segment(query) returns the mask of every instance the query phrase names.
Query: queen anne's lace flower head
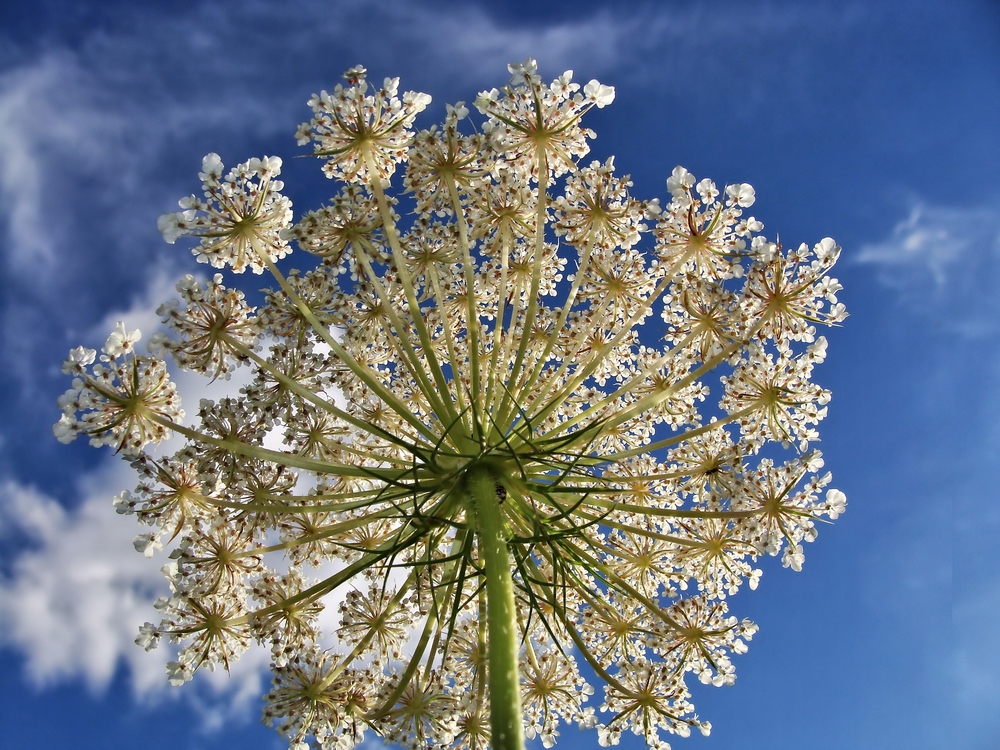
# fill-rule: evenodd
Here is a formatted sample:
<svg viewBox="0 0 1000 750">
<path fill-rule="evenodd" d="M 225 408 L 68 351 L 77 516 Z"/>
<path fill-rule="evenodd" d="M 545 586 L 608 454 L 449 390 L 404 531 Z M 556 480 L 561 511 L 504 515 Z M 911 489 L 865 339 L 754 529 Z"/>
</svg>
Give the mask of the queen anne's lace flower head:
<svg viewBox="0 0 1000 750">
<path fill-rule="evenodd" d="M 833 239 L 789 249 L 764 237 L 748 184 L 721 185 L 677 166 L 667 180 L 668 201 L 639 201 L 611 158 L 580 163 L 594 134 L 581 124 L 585 112 L 611 104 L 615 90 L 594 80 L 581 87 L 569 71 L 545 85 L 531 58 L 510 66 L 510 84 L 478 95 L 475 106 L 486 118 L 477 131 L 463 102 L 446 108 L 443 124 L 416 131 L 415 118 L 431 100 L 387 79 L 375 90 L 360 65 L 345 73 L 345 83 L 310 98 L 313 115 L 297 132 L 339 184 L 325 206 L 293 220 L 276 156 L 250 160 L 227 172 L 213 153 L 202 164 L 203 197 L 188 197 L 159 223 L 167 242 L 193 235 L 196 258 L 226 272 L 269 271 L 276 281 L 256 307 L 220 273 L 206 281 L 184 276 L 176 299 L 158 308 L 165 327 L 150 340 L 152 356 L 136 353 L 140 333 L 117 326 L 101 351 L 75 348 L 63 366 L 73 385 L 61 398 L 56 437 L 67 443 L 80 434 L 124 453 L 139 473 L 138 487 L 115 498 L 115 508 L 146 525 L 133 546 L 148 557 L 168 547 L 170 595 L 156 602 L 161 622 L 143 624 L 137 642 L 146 648 L 175 643 L 168 679 L 183 684 L 199 669 L 230 665 L 254 640 L 271 649 L 273 678 L 263 716 L 293 747 L 354 748 L 369 730 L 404 747 L 519 748 L 522 736 L 556 744 L 563 721 L 596 729 L 601 745 L 616 745 L 625 731 L 643 736 L 648 747 L 668 748 L 664 735 L 711 730 L 694 712 L 689 681 L 728 686 L 757 626 L 730 613 L 729 596 L 758 585 L 767 555 L 798 571 L 822 521 L 836 519 L 847 507 L 814 446 L 831 395 L 812 379 L 828 348 L 817 327 L 838 324 L 847 316 L 829 272 L 840 251 Z M 248 367 L 240 392 L 202 403 L 187 424 L 163 356 L 182 368 L 216 379 Z M 278 268 L 291 243 L 306 251 L 307 270 Z M 146 449 L 172 432 L 185 442 L 172 456 Z M 329 594 L 339 601 L 332 631 L 320 615 Z M 587 673 L 603 684 L 603 700 L 594 706 Z"/>
<path fill-rule="evenodd" d="M 292 222 L 291 202 L 280 193 L 284 183 L 275 179 L 280 173 L 282 161 L 277 157 L 254 158 L 235 167 L 223 178 L 224 167 L 218 155 L 213 153 L 204 157 L 201 175 L 204 198 L 192 195 L 179 201 L 182 212 L 166 214 L 160 217 L 158 226 L 166 241 L 172 244 L 181 236 L 191 235 L 201 237 L 201 242 L 193 251 L 199 262 L 209 263 L 216 268 L 230 267 L 237 274 L 249 267 L 255 273 L 262 273 L 267 264 L 283 257 L 290 250 L 281 232 Z"/>
<path fill-rule="evenodd" d="M 184 417 L 174 384 L 169 380 L 165 363 L 158 358 L 135 355 L 134 344 L 141 338 L 138 330 L 127 332 L 120 322 L 102 349 L 101 363 L 85 369 L 95 361 L 96 351 L 79 348 L 72 351 L 63 368 L 64 372 L 74 375 L 73 386 L 58 399 L 64 414 L 55 427 L 56 438 L 67 444 L 80 434 L 88 435 L 93 446 L 110 445 L 130 456 L 150 443 L 157 443 L 170 434 L 169 426 Z"/>
<path fill-rule="evenodd" d="M 430 95 L 406 91 L 401 99 L 397 96 L 399 78 L 386 78 L 380 88 L 369 92 L 365 68 L 358 66 L 344 73 L 349 86 L 338 84 L 332 93 L 322 91 L 307 102 L 314 112 L 313 118 L 300 126 L 297 137 L 300 146 L 315 140 L 314 155 L 326 157 L 324 172 L 328 177 L 364 183 L 370 173 L 377 175 L 380 181 L 388 180 L 398 163 L 405 161 L 413 133 L 411 127 L 414 117 L 431 102 Z"/>
<path fill-rule="evenodd" d="M 540 168 L 557 176 L 576 170 L 576 160 L 590 152 L 586 139 L 595 137 L 593 131 L 580 127 L 581 116 L 592 107 L 604 108 L 614 100 L 614 89 L 592 79 L 580 93 L 580 85 L 572 81 L 573 71 L 567 71 L 548 86 L 542 84 L 534 59 L 528 58 L 525 62 L 508 66 L 512 74 L 511 83 L 502 90 L 493 89 L 479 94 L 474 105 L 489 119 L 483 129 L 490 135 L 494 148 L 505 157 L 505 161 L 514 168 L 537 177 Z"/>
</svg>

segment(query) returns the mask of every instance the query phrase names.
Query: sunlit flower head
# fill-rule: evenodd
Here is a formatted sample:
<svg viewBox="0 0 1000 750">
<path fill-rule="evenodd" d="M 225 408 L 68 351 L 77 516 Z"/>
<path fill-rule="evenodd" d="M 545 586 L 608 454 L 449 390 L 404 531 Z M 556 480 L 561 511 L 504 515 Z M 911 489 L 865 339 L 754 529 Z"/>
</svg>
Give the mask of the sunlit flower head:
<svg viewBox="0 0 1000 750">
<path fill-rule="evenodd" d="M 838 517 L 847 506 L 813 446 L 831 394 L 811 380 L 828 347 L 816 329 L 847 317 L 829 273 L 840 251 L 831 238 L 790 250 L 765 238 L 761 221 L 743 213 L 756 199 L 748 184 L 718 185 L 677 166 L 667 180 L 668 201 L 638 199 L 612 157 L 583 162 L 595 134 L 581 124 L 586 111 L 612 103 L 614 90 L 594 80 L 581 87 L 568 72 L 545 85 L 531 59 L 510 66 L 510 84 L 480 94 L 474 105 L 486 119 L 475 125 L 463 103 L 447 107 L 443 124 L 417 131 L 415 119 L 431 98 L 397 91 L 397 78 L 371 89 L 361 66 L 348 70 L 345 83 L 309 99 L 314 116 L 297 131 L 337 184 L 327 205 L 293 219 L 274 157 L 250 160 L 224 175 L 219 156 L 206 156 L 201 176 L 205 198 L 189 198 L 159 222 L 167 242 L 193 235 L 198 259 L 230 272 L 268 270 L 276 282 L 256 308 L 221 275 L 180 281 L 179 298 L 158 309 L 166 328 L 151 339 L 153 357 L 135 353 L 138 332 L 114 331 L 98 364 L 94 350 L 75 349 L 64 367 L 74 378 L 55 434 L 65 442 L 81 434 L 125 452 L 140 474 L 139 486 L 114 504 L 150 527 L 135 544 L 147 556 L 169 544 L 171 595 L 156 604 L 162 621 L 143 625 L 138 642 L 150 649 L 165 640 L 179 645 L 168 678 L 181 684 L 202 667 L 227 666 L 255 640 L 271 648 L 273 679 L 263 715 L 294 747 L 351 748 L 370 731 L 405 747 L 521 748 L 525 736 L 553 745 L 564 722 L 595 729 L 602 745 L 615 745 L 626 730 L 663 749 L 666 735 L 711 729 L 695 712 L 688 681 L 728 686 L 757 626 L 730 614 L 729 596 L 760 581 L 759 559 L 772 554 L 797 571 L 821 521 Z M 199 404 L 193 423 L 185 423 L 163 356 L 180 368 L 218 379 L 248 367 L 239 393 Z M 172 456 L 151 447 L 172 432 L 185 442 Z M 303 271 L 286 267 L 292 242 L 305 252 Z"/>
</svg>

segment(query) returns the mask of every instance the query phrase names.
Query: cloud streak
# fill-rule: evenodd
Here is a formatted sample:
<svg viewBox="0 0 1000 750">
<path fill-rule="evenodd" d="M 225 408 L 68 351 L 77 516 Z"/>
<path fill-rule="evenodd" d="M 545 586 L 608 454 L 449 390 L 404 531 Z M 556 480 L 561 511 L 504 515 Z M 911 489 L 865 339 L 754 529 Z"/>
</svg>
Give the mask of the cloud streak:
<svg viewBox="0 0 1000 750">
<path fill-rule="evenodd" d="M 0 578 L 0 643 L 24 654 L 28 679 L 39 688 L 81 680 L 93 694 L 104 692 L 122 664 L 127 668 L 132 694 L 142 703 L 156 703 L 183 697 L 207 731 L 217 729 L 228 721 L 245 718 L 266 688 L 263 678 L 270 655 L 263 647 L 254 647 L 233 664 L 231 672 L 199 674 L 192 689 L 176 692 L 166 681 L 166 664 L 176 653 L 167 643 L 148 654 L 134 643 L 139 624 L 158 617 L 152 605 L 154 598 L 170 593 L 157 564 L 136 553 L 130 540 L 140 530 L 133 519 L 116 515 L 111 508 L 111 495 L 135 482 L 130 468 L 118 460 L 106 462 L 82 481 L 80 506 L 70 511 L 35 488 L 8 481 L 0 483 L 0 537 L 19 540 L 25 547 Z"/>
<path fill-rule="evenodd" d="M 854 262 L 872 267 L 881 283 L 895 291 L 906 306 L 921 315 L 932 315 L 936 327 L 971 338 L 980 338 L 1000 332 L 1000 298 L 996 293 L 1000 277 L 1000 204 L 957 207 L 940 206 L 920 201 L 914 204 L 906 218 L 899 221 L 885 240 L 862 246 Z"/>
<path fill-rule="evenodd" d="M 892 377 L 902 377 L 901 388 L 914 392 L 912 424 L 926 428 L 921 437 L 885 451 L 896 456 L 894 470 L 900 480 L 886 483 L 886 505 L 896 511 L 885 520 L 884 540 L 869 557 L 868 568 L 881 571 L 877 586 L 867 592 L 868 605 L 878 620 L 899 634 L 897 652 L 885 658 L 890 665 L 876 714 L 906 711 L 888 683 L 910 680 L 909 702 L 917 691 L 927 702 L 937 702 L 955 730 L 927 721 L 925 735 L 966 747 L 988 747 L 998 728 L 1000 653 L 984 624 L 1000 618 L 1000 579 L 992 558 L 1000 523 L 994 477 L 1000 436 L 1000 403 L 995 386 L 1000 363 L 1000 206 L 995 201 L 950 207 L 918 199 L 882 240 L 862 246 L 854 261 L 871 269 L 879 283 L 897 299 L 895 334 L 906 342 Z M 870 733 L 885 733 L 883 716 L 872 716 Z"/>
<path fill-rule="evenodd" d="M 3 486 L 2 520 L 6 534 L 26 536 L 29 547 L 14 560 L 8 577 L 0 581 L 0 617 L 6 645 L 15 646 L 26 655 L 28 675 L 41 686 L 79 677 L 95 692 L 107 687 L 120 660 L 128 664 L 137 694 L 146 694 L 162 683 L 167 653 L 157 654 L 149 658 L 131 644 L 137 624 L 149 616 L 148 606 L 156 594 L 166 594 L 165 582 L 155 566 L 139 564 L 130 541 L 135 534 L 134 523 L 111 512 L 107 486 L 125 482 L 129 469 L 116 463 L 88 476 L 81 506 L 71 512 L 38 490 L 8 481 Z"/>
</svg>

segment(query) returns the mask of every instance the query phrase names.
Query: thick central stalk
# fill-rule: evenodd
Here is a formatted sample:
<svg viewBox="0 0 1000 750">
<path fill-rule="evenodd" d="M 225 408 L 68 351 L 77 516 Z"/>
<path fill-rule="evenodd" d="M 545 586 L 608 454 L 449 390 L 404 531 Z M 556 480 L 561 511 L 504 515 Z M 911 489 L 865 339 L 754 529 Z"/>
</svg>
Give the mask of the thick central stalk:
<svg viewBox="0 0 1000 750">
<path fill-rule="evenodd" d="M 466 474 L 466 483 L 476 518 L 476 530 L 486 579 L 489 689 L 490 693 L 491 745 L 492 750 L 523 750 L 524 745 L 518 662 L 519 643 L 510 556 L 507 545 L 495 473 L 485 466 L 475 466 Z"/>
</svg>

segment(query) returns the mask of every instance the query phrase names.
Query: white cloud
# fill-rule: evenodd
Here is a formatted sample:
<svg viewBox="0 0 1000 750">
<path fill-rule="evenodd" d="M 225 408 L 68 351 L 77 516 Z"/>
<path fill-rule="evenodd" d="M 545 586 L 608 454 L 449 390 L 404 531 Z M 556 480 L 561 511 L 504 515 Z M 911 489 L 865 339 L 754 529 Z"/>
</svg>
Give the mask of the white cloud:
<svg viewBox="0 0 1000 750">
<path fill-rule="evenodd" d="M 926 273 L 937 287 L 943 287 L 954 274 L 956 265 L 976 253 L 1000 250 L 1000 207 L 993 208 L 977 207 L 951 208 L 918 203 L 914 205 L 908 217 L 896 224 L 888 240 L 863 246 L 855 259 L 859 262 L 876 264 L 886 268 L 909 269 Z M 898 277 L 886 276 L 886 282 L 892 284 L 903 283 Z"/>
<path fill-rule="evenodd" d="M 50 265 L 57 255 L 56 244 L 69 218 L 66 211 L 58 211 L 51 201 L 51 190 L 58 177 L 85 164 L 93 165 L 101 160 L 103 148 L 114 141 L 123 124 L 119 113 L 99 108 L 89 96 L 95 84 L 70 54 L 48 54 L 21 67 L 7 71 L 0 78 L 0 149 L 5 154 L 0 163 L 0 217 L 8 226 L 8 260 L 13 269 L 21 273 Z"/>
<path fill-rule="evenodd" d="M 194 685 L 178 691 L 167 684 L 165 666 L 175 653 L 168 644 L 148 653 L 133 643 L 141 623 L 157 619 L 152 600 L 169 592 L 159 566 L 166 561 L 164 553 L 150 561 L 137 553 L 130 542 L 139 529 L 134 519 L 117 515 L 110 504 L 114 494 L 135 483 L 134 472 L 123 462 L 114 458 L 84 478 L 80 485 L 81 503 L 71 511 L 36 489 L 9 481 L 0 484 L 0 536 L 19 537 L 29 546 L 12 561 L 8 574 L 0 578 L 0 643 L 24 654 L 28 678 L 39 687 L 82 680 L 93 693 L 105 690 L 119 666 L 126 665 L 134 695 L 145 702 L 186 696 L 208 730 L 234 717 L 245 717 L 250 706 L 255 706 L 266 687 L 263 677 L 270 659 L 266 649 L 254 647 L 233 664 L 231 674 L 221 671 L 197 675 Z"/>
<path fill-rule="evenodd" d="M 946 207 L 919 202 L 914 205 L 908 217 L 898 222 L 885 240 L 863 246 L 855 257 L 855 262 L 875 267 L 880 282 L 896 291 L 903 302 L 920 314 L 932 316 L 935 326 L 947 331 L 975 338 L 1000 332 L 1000 297 L 996 292 L 1000 277 L 1000 205 Z"/>
<path fill-rule="evenodd" d="M 107 312 L 100 321 L 91 326 L 86 337 L 88 341 L 103 342 L 104 338 L 114 330 L 118 322 L 123 322 L 127 331 L 140 330 L 144 340 L 148 341 L 151 335 L 162 328 L 160 316 L 156 314 L 156 309 L 164 302 L 177 297 L 176 286 L 178 280 L 177 275 L 166 268 L 157 268 L 150 272 L 143 289 L 129 303 L 128 307 L 115 308 Z"/>
<path fill-rule="evenodd" d="M 870 611 L 889 626 L 874 629 L 896 634 L 895 648 L 886 653 L 885 685 L 911 679 L 910 702 L 917 690 L 925 700 L 937 703 L 948 728 L 935 718 L 924 723 L 928 732 L 950 732 L 964 740 L 963 747 L 993 747 L 1000 706 L 1000 651 L 988 625 L 1000 618 L 1000 582 L 993 559 L 1000 518 L 993 486 L 1000 432 L 1000 405 L 995 386 L 1000 350 L 1000 202 L 953 207 L 918 201 L 882 241 L 863 246 L 854 261 L 869 266 L 886 289 L 895 295 L 908 314 L 904 326 L 917 319 L 956 338 L 945 347 L 930 343 L 916 355 L 937 354 L 906 387 L 925 393 L 914 406 L 928 419 L 927 440 L 907 441 L 900 465 L 884 467 L 905 477 L 897 490 L 907 503 L 887 504 L 898 518 L 885 514 L 877 553 L 865 562 L 870 570 L 868 598 Z M 885 714 L 904 710 L 895 691 L 885 690 L 872 710 L 872 732 L 883 731 Z M 906 359 L 900 358 L 900 370 L 911 379 Z"/>
<path fill-rule="evenodd" d="M 13 558 L 5 575 L 0 575 L 0 645 L 17 649 L 25 657 L 27 676 L 39 688 L 81 680 L 93 693 L 103 692 L 121 665 L 126 667 L 134 696 L 143 703 L 185 698 L 207 731 L 218 729 L 230 721 L 247 719 L 257 709 L 268 682 L 269 649 L 254 644 L 225 670 L 199 671 L 192 685 L 172 689 L 166 681 L 166 663 L 176 656 L 176 648 L 166 643 L 148 653 L 133 643 L 142 622 L 159 620 L 152 601 L 170 592 L 160 569 L 167 560 L 166 550 L 148 560 L 134 550 L 131 539 L 143 529 L 131 518 L 114 513 L 111 497 L 135 483 L 135 474 L 121 459 L 111 458 L 80 481 L 80 504 L 73 511 L 36 489 L 9 480 L 0 483 L 0 539 L 18 539 L 28 547 Z M 350 586 L 346 586 L 327 596 L 318 623 L 329 636 L 326 646 L 337 646 L 333 632 L 339 625 L 338 607 Z M 341 567 L 328 565 L 314 572 L 319 578 L 334 574 Z"/>
<path fill-rule="evenodd" d="M 76 51 L 48 50 L 0 73 L 0 226 L 6 235 L 2 247 L 7 271 L 32 282 L 38 294 L 77 266 L 58 262 L 100 252 L 110 264 L 136 255 L 129 243 L 153 235 L 139 229 L 146 221 L 151 228 L 162 209 L 166 188 L 156 174 L 162 169 L 165 145 L 213 130 L 230 142 L 235 134 L 287 132 L 290 151 L 297 118 L 304 118 L 307 86 L 336 84 L 338 73 L 317 68 L 316 49 L 328 49 L 329 39 L 339 39 L 340 68 L 362 53 L 394 75 L 417 46 L 427 58 L 426 69 L 454 81 L 454 72 L 478 86 L 466 93 L 470 100 L 485 84 L 502 82 L 509 59 L 545 51 L 547 65 L 559 70 L 584 56 L 594 68 L 609 68 L 619 56 L 621 41 L 633 31 L 634 22 L 608 15 L 540 28 L 504 28 L 476 7 L 458 8 L 447 14 L 409 3 L 390 3 L 382 10 L 345 2 L 324 4 L 300 3 L 295 24 L 296 52 L 278 69 L 271 55 L 224 55 L 221 50 L 254 46 L 249 40 L 270 36 L 273 28 L 288 25 L 288 6 L 248 1 L 241 14 L 220 19 L 211 5 L 183 15 L 136 14 L 129 35 L 113 32 L 96 35 Z M 344 27 L 377 30 L 382 43 L 374 55 L 364 34 L 343 35 Z M 288 80 L 300 79 L 298 110 L 288 107 Z M 108 235 L 88 237 L 88 224 L 99 218 Z M 95 202 L 113 210 L 101 217 L 94 217 Z M 191 160 L 191 191 L 199 154 Z M 40 271 L 49 283 L 38 285 Z"/>
<path fill-rule="evenodd" d="M 858 22 L 849 8 L 832 14 L 822 9 L 714 14 L 692 9 L 662 8 L 598 13 L 540 24 L 499 20 L 473 4 L 458 4 L 447 9 L 399 0 L 374 5 L 348 1 L 281 3 L 247 0 L 236 15 L 208 3 L 185 13 L 133 12 L 127 30 L 97 33 L 74 52 L 49 49 L 0 75 L 0 208 L 12 262 L 24 272 L 64 256 L 90 250 L 79 233 L 81 202 L 99 200 L 111 210 L 101 219 L 127 236 L 102 238 L 126 245 L 137 237 L 138 228 L 164 210 L 163 159 L 178 157 L 177 144 L 209 132 L 220 133 L 216 142 L 287 131 L 290 151 L 292 134 L 311 86 L 334 86 L 341 69 L 358 61 L 379 69 L 380 74 L 420 74 L 423 80 L 444 86 L 471 100 L 480 89 L 505 82 L 505 64 L 532 54 L 550 76 L 569 68 L 586 67 L 579 75 L 603 75 L 611 85 L 624 77 L 669 75 L 671 89 L 701 88 L 707 64 L 726 64 L 705 52 L 728 40 L 780 38 L 821 25 L 829 28 Z M 283 50 L 282 65 L 276 65 L 273 54 L 227 54 L 232 49 L 268 49 L 281 29 L 296 38 L 295 48 Z M 670 65 L 649 65 L 649 56 L 670 52 Z M 196 172 L 198 153 L 191 160 L 191 176 Z"/>
<path fill-rule="evenodd" d="M 79 676 L 95 691 L 107 686 L 120 660 L 128 663 L 137 694 L 146 694 L 164 682 L 163 675 L 168 655 L 165 651 L 148 658 L 133 642 L 137 627 L 152 615 L 150 604 L 155 595 L 165 593 L 166 584 L 156 566 L 140 564 L 130 541 L 136 532 L 134 520 L 116 516 L 110 505 L 112 496 L 130 480 L 128 468 L 115 462 L 88 478 L 79 507 L 71 511 L 37 490 L 10 482 L 3 484 L 2 521 L 7 533 L 28 536 L 30 547 L 14 559 L 9 576 L 0 582 L 0 612 L 5 642 L 20 649 L 26 656 L 28 675 L 41 686 Z"/>
</svg>

